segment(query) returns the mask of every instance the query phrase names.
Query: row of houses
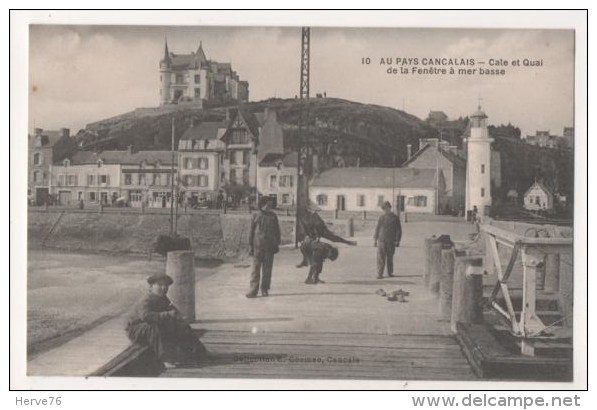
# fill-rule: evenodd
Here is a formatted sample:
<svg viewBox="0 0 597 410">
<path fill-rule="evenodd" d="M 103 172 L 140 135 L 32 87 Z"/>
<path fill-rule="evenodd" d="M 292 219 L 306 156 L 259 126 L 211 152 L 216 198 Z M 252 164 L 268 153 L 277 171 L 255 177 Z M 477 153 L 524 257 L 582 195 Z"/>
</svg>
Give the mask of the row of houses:
<svg viewBox="0 0 597 410">
<path fill-rule="evenodd" d="M 193 122 L 180 138 L 176 152 L 166 151 L 137 151 L 133 149 L 97 152 L 69 150 L 75 146 L 66 129 L 56 133 L 37 129 L 30 140 L 30 172 L 29 185 L 32 202 L 43 204 L 50 198 L 63 205 L 78 203 L 124 203 L 134 207 L 168 207 L 172 200 L 172 183 L 176 186 L 175 197 L 179 202 L 194 205 L 219 203 L 224 197 L 233 202 L 264 195 L 272 197 L 279 208 L 290 208 L 296 205 L 298 155 L 284 147 L 285 134 L 274 109 L 266 109 L 262 113 L 251 113 L 240 106 L 228 110 L 225 120 L 214 122 Z M 461 212 L 465 206 L 467 169 L 466 153 L 435 138 L 420 139 L 418 149 L 413 154 L 411 145 L 407 146 L 407 161 L 397 168 L 353 167 L 340 167 L 318 172 L 310 182 L 310 202 L 321 209 L 364 211 L 378 210 L 381 203 L 389 200 L 399 211 L 429 213 L 442 212 Z M 501 185 L 499 153 L 492 152 L 490 173 L 494 186 Z"/>
</svg>

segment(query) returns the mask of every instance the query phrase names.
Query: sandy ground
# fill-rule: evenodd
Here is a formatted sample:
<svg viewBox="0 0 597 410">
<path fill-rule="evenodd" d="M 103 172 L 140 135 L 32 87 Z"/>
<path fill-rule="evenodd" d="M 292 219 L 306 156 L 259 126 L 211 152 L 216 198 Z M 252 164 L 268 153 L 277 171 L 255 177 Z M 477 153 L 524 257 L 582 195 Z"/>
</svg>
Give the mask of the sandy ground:
<svg viewBox="0 0 597 410">
<path fill-rule="evenodd" d="M 66 252 L 43 250 L 29 251 L 27 301 L 27 325 L 28 348 L 58 336 L 84 328 L 126 312 L 143 294 L 147 287 L 143 279 L 151 274 L 164 271 L 166 262 L 161 258 L 150 262 L 139 256 L 119 256 L 99 254 L 78 254 Z"/>
</svg>

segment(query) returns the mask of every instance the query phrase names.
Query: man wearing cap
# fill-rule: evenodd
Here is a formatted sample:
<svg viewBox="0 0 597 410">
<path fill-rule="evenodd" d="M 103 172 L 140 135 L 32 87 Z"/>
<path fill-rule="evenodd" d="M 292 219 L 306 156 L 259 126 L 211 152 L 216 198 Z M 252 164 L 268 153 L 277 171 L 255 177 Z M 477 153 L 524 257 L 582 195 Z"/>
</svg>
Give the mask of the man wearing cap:
<svg viewBox="0 0 597 410">
<path fill-rule="evenodd" d="M 147 281 L 150 287 L 149 292 L 134 309 L 128 321 L 126 329 L 129 340 L 139 344 L 149 346 L 159 360 L 163 362 L 166 367 L 173 367 L 180 365 L 197 364 L 206 357 L 206 349 L 197 338 L 188 324 L 183 320 L 182 316 L 166 295 L 173 280 L 170 276 L 163 274 L 156 274 L 149 277 Z"/>
<path fill-rule="evenodd" d="M 281 234 L 277 216 L 271 209 L 272 205 L 270 197 L 261 197 L 259 205 L 259 211 L 253 215 L 250 231 L 249 242 L 249 255 L 253 257 L 253 265 L 250 282 L 250 289 L 246 296 L 248 298 L 255 298 L 260 289 L 262 296 L 268 296 L 268 292 L 270 288 L 273 263 L 275 253 L 279 252 L 279 247 L 281 240 Z"/>
<path fill-rule="evenodd" d="M 324 242 L 313 241 L 307 244 L 309 248 L 308 251 L 310 268 L 307 279 L 305 281 L 306 284 L 311 284 L 326 283 L 318 278 L 321 273 L 325 259 L 335 261 L 338 257 L 338 249 Z"/>
<path fill-rule="evenodd" d="M 393 276 L 393 258 L 396 247 L 399 247 L 402 233 L 400 221 L 397 215 L 391 212 L 391 205 L 387 200 L 382 206 L 383 213 L 380 217 L 377 224 L 374 236 L 374 244 L 377 248 L 377 278 L 382 279 L 385 266 L 387 265 L 387 270 L 389 278 Z"/>
</svg>

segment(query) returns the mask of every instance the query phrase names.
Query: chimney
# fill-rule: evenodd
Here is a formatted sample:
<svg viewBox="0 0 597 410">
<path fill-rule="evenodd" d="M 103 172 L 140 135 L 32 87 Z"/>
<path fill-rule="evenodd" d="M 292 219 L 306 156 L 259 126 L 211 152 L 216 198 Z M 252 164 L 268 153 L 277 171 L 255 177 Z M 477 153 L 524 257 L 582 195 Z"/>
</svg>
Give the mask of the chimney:
<svg viewBox="0 0 597 410">
<path fill-rule="evenodd" d="M 67 138 L 71 137 L 70 136 L 70 129 L 68 128 L 62 128 L 60 129 L 62 137 Z"/>
<path fill-rule="evenodd" d="M 412 144 L 407 144 L 407 160 L 409 160 L 411 158 L 412 154 Z"/>
<path fill-rule="evenodd" d="M 34 130 L 34 134 L 37 135 L 41 135 L 43 133 L 43 129 L 41 128 L 35 128 Z"/>
</svg>

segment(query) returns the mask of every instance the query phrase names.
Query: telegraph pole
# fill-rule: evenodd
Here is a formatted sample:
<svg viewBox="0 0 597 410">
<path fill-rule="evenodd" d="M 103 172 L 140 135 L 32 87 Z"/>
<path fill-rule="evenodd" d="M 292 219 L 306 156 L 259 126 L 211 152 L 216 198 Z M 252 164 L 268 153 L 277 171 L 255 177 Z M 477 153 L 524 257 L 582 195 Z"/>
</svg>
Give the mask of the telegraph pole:
<svg viewBox="0 0 597 410">
<path fill-rule="evenodd" d="M 307 211 L 309 197 L 308 188 L 308 184 L 311 171 L 309 142 L 305 139 L 305 127 L 308 131 L 309 122 L 308 109 L 304 107 L 304 100 L 309 99 L 310 59 L 310 27 L 303 27 L 301 35 L 301 55 L 300 78 L 300 92 L 298 130 L 298 162 L 297 169 L 298 173 L 297 184 L 297 198 L 295 228 L 295 248 L 304 235 L 301 231 L 300 219 Z"/>
<path fill-rule="evenodd" d="M 170 235 L 171 237 L 175 234 L 174 221 L 174 162 L 175 158 L 174 145 L 174 138 L 175 130 L 174 117 L 172 117 L 171 134 L 171 172 L 170 181 L 171 187 L 170 210 Z"/>
</svg>

